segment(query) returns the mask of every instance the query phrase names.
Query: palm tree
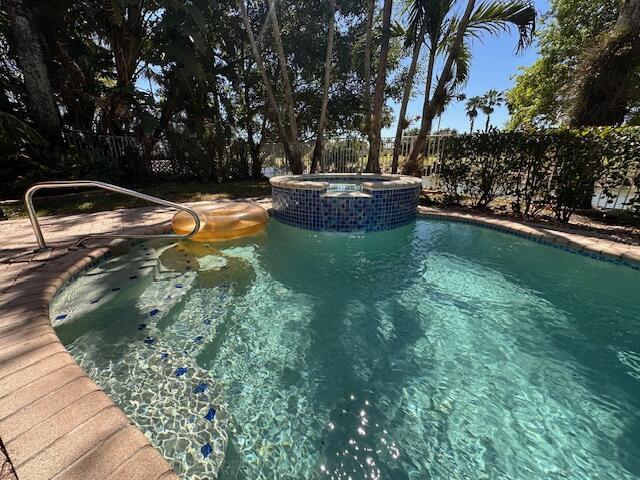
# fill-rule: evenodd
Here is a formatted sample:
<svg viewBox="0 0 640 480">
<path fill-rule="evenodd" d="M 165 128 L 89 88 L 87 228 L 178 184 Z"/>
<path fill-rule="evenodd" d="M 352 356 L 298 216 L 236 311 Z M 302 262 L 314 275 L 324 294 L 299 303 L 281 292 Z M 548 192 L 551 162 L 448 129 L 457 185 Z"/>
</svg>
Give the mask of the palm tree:
<svg viewBox="0 0 640 480">
<path fill-rule="evenodd" d="M 454 63 L 464 49 L 464 38 L 475 4 L 475 0 L 469 0 L 461 18 L 455 23 L 447 18 L 455 2 L 454 0 L 417 0 L 426 7 L 426 19 L 429 23 L 428 34 L 430 42 L 429 49 L 429 56 L 421 125 L 420 129 L 412 150 L 403 168 L 404 173 L 420 176 L 420 167 L 418 163 L 418 154 L 422 151 L 427 135 L 431 130 L 433 121 L 436 115 L 443 110 L 443 106 L 450 95 L 449 90 L 454 88 Z M 442 44 L 447 51 L 446 59 L 435 89 L 432 96 L 431 91 L 436 57 Z"/>
<path fill-rule="evenodd" d="M 478 109 L 480 109 L 482 104 L 482 98 L 478 96 L 475 96 L 468 99 L 466 103 L 466 114 L 470 120 L 470 133 L 473 133 L 474 124 L 476 119 L 478 115 Z"/>
<path fill-rule="evenodd" d="M 295 115 L 293 115 L 293 102 L 286 67 L 286 59 L 281 58 L 280 52 L 282 49 L 281 41 L 278 50 L 279 62 L 284 63 L 283 75 L 287 80 L 287 89 L 289 94 L 287 100 L 288 112 L 290 116 L 291 133 L 295 132 L 296 135 L 289 139 L 286 133 L 278 103 L 275 96 L 270 78 L 260 54 L 250 21 L 244 0 L 238 0 L 241 15 L 252 52 L 262 78 L 264 86 L 275 120 L 278 136 L 283 146 L 289 165 L 290 170 L 295 174 L 302 174 L 303 168 L 297 134 L 297 130 L 295 123 Z M 275 10 L 271 8 L 273 4 L 272 0 L 270 1 L 270 18 L 276 18 Z M 273 27 L 274 33 L 274 37 L 280 38 L 277 22 Z M 285 54 L 282 50 L 282 58 Z"/>
<path fill-rule="evenodd" d="M 417 66 L 426 32 L 425 24 L 422 20 L 421 12 L 411 12 L 415 15 L 411 17 L 411 21 L 404 44 L 405 48 L 413 47 L 412 55 L 406 81 L 404 87 L 394 143 L 392 163 L 392 174 L 397 173 L 403 131 L 408 127 L 409 123 L 406 118 L 406 113 L 408 104 L 412 91 L 414 78 L 417 70 Z"/>
<path fill-rule="evenodd" d="M 135 102 L 133 95 L 138 70 L 140 66 L 141 56 L 149 32 L 147 20 L 150 13 L 151 3 L 140 0 L 127 2 L 125 7 L 119 0 L 111 0 L 103 3 L 104 12 L 96 18 L 103 20 L 107 41 L 114 60 L 116 86 L 101 102 L 99 128 L 102 133 L 116 133 L 127 129 L 134 115 L 133 109 Z"/>
<path fill-rule="evenodd" d="M 469 52 L 464 39 L 481 37 L 483 33 L 496 34 L 509 30 L 514 27 L 519 31 L 518 52 L 531 43 L 535 25 L 536 10 L 528 0 L 497 0 L 476 4 L 476 0 L 468 0 L 462 17 L 457 17 L 452 12 L 456 0 L 414 0 L 417 6 L 427 12 L 425 18 L 430 25 L 427 30 L 437 35 L 434 39 L 428 34 L 430 42 L 430 55 L 426 81 L 421 128 L 410 155 L 403 168 L 404 173 L 419 175 L 421 169 L 418 159 L 435 117 L 468 74 L 469 60 Z M 435 57 L 440 53 L 445 53 L 445 60 L 435 88 L 432 94 L 431 85 L 433 80 Z"/>
<path fill-rule="evenodd" d="M 419 25 L 424 28 L 424 32 L 423 41 L 428 38 L 428 57 L 425 90 L 425 97 L 429 97 L 431 93 L 434 70 L 437 55 L 442 48 L 445 37 L 446 18 L 453 7 L 455 0 L 412 0 L 409 7 L 410 13 L 410 25 L 409 30 L 413 30 L 417 29 Z M 407 81 L 410 86 L 405 85 L 405 90 L 411 91 L 414 76 L 408 76 Z M 397 171 L 397 165 L 398 159 L 394 157 L 394 163 L 392 163 L 392 171 Z M 421 129 L 425 122 L 424 115 L 422 116 Z M 397 138 L 398 148 L 401 140 Z M 399 121 L 403 120 L 401 115 Z M 461 59 L 465 58 L 460 54 Z M 460 69 L 461 73 L 465 69 Z M 395 165 L 396 170 L 393 169 Z"/>
<path fill-rule="evenodd" d="M 22 0 L 7 0 L 6 5 L 11 32 L 11 47 L 15 50 L 27 94 L 27 102 L 29 111 L 38 130 L 50 141 L 57 142 L 60 138 L 60 130 L 61 126 L 59 110 L 56 105 L 49 76 L 40 42 L 40 35 L 32 21 L 33 15 L 28 9 L 29 3 Z"/>
<path fill-rule="evenodd" d="M 364 90 L 363 94 L 364 112 L 365 117 L 364 126 L 366 131 L 367 139 L 371 142 L 372 135 L 371 126 L 371 50 L 373 27 L 373 21 L 375 6 L 375 0 L 368 0 L 366 27 L 364 57 L 364 75 L 363 82 Z"/>
<path fill-rule="evenodd" d="M 484 94 L 481 98 L 481 102 L 480 107 L 484 114 L 487 116 L 485 128 L 485 132 L 489 132 L 491 114 L 494 112 L 496 107 L 500 107 L 504 104 L 505 100 L 504 94 L 494 89 L 491 89 Z"/>
<path fill-rule="evenodd" d="M 371 117 L 371 138 L 369 147 L 368 158 L 366 169 L 367 172 L 380 173 L 379 156 L 381 144 L 382 111 L 384 100 L 384 91 L 386 84 L 387 63 L 388 57 L 391 32 L 391 17 L 393 0 L 384 0 L 383 9 L 383 18 L 381 38 L 380 53 L 372 106 Z"/>
<path fill-rule="evenodd" d="M 334 39 L 335 27 L 335 20 L 336 0 L 330 0 L 330 13 L 328 29 L 328 38 L 325 64 L 323 90 L 323 97 L 318 128 L 317 135 L 312 158 L 310 172 L 315 173 L 319 161 L 322 155 L 324 145 L 323 136 L 327 114 L 328 104 L 328 94 L 331 78 L 331 63 Z"/>
<path fill-rule="evenodd" d="M 281 36 L 274 0 L 269 0 L 269 14 L 271 19 L 272 29 L 276 46 L 278 61 L 281 73 L 283 85 L 285 103 L 289 121 L 291 150 L 291 161 L 290 159 L 292 173 L 297 174 L 303 173 L 302 155 L 302 151 L 300 147 L 298 133 L 292 89 L 289 79 L 288 66 L 282 43 Z"/>
</svg>

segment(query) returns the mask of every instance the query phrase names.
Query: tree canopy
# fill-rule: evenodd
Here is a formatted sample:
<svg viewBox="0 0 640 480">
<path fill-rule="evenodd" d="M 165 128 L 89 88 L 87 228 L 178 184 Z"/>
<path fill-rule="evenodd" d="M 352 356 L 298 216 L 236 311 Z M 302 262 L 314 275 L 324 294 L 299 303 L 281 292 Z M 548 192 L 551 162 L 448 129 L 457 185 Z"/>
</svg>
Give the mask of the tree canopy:
<svg viewBox="0 0 640 480">
<path fill-rule="evenodd" d="M 263 82 L 248 44 L 237 1 L 177 0 L 80 0 L 9 0 L 0 6 L 0 111 L 22 121 L 55 142 L 49 131 L 62 128 L 99 134 L 135 135 L 150 152 L 161 137 L 182 135 L 185 149 L 192 138 L 202 156 L 221 155 L 220 144 L 225 148 L 239 142 L 252 146 L 277 139 L 274 112 L 267 102 Z M 249 1 L 248 15 L 279 104 L 285 104 L 282 69 L 287 69 L 300 141 L 314 138 L 322 104 L 326 46 L 332 8 L 323 0 L 296 2 L 286 0 L 273 3 L 275 16 L 269 16 L 269 1 Z M 336 31 L 331 54 L 331 84 L 327 91 L 326 130 L 331 134 L 364 131 L 362 49 L 366 25 L 366 0 L 341 0 L 335 14 Z M 389 45 L 384 101 L 399 96 L 401 43 L 394 34 Z M 382 16 L 376 8 L 373 24 L 371 56 L 375 70 L 380 51 Z M 285 63 L 279 61 L 273 20 L 278 22 Z M 382 125 L 388 125 L 392 119 L 388 108 L 383 106 Z"/>
<path fill-rule="evenodd" d="M 537 41 L 539 57 L 531 66 L 524 68 L 516 78 L 515 86 L 506 94 L 511 113 L 510 127 L 547 127 L 569 122 L 569 116 L 575 95 L 574 84 L 587 74 L 584 68 L 584 62 L 592 50 L 603 41 L 604 37 L 616 24 L 620 11 L 621 2 L 617 0 L 551 0 L 551 10 L 542 18 L 542 28 L 537 31 Z M 627 106 L 629 115 L 626 121 L 631 124 L 633 115 L 640 107 L 640 95 L 637 91 Z M 594 74 L 612 75 L 612 72 L 594 72 Z M 636 83 L 640 75 L 640 70 L 635 70 Z"/>
</svg>

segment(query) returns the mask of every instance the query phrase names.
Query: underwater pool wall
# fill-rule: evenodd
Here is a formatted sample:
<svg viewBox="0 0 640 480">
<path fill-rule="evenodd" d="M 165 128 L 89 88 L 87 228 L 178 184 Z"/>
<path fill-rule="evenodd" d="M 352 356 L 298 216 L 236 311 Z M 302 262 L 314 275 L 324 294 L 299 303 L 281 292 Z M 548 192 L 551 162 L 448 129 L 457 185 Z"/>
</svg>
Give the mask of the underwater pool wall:
<svg viewBox="0 0 640 480">
<path fill-rule="evenodd" d="M 270 180 L 272 187 L 272 206 L 274 218 L 287 225 L 310 230 L 344 232 L 390 230 L 410 223 L 416 219 L 419 194 L 421 189 L 421 180 L 414 177 L 395 175 L 355 174 L 319 174 L 315 175 L 285 176 L 275 177 Z M 361 184 L 361 191 L 330 191 L 330 184 Z"/>
</svg>

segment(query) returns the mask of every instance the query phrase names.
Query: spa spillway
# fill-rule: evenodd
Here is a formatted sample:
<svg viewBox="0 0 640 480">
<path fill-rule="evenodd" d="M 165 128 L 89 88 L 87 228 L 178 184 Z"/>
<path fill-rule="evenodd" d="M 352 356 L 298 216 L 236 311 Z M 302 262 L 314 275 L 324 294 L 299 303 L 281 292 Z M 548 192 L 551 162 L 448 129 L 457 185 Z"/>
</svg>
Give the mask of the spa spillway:
<svg viewBox="0 0 640 480">
<path fill-rule="evenodd" d="M 357 174 L 318 174 L 313 175 L 282 176 L 271 178 L 273 205 L 273 217 L 285 224 L 310 230 L 346 232 L 363 231 L 379 231 L 393 229 L 412 222 L 416 217 L 419 193 L 421 188 L 421 180 L 414 177 L 395 175 Z"/>
</svg>

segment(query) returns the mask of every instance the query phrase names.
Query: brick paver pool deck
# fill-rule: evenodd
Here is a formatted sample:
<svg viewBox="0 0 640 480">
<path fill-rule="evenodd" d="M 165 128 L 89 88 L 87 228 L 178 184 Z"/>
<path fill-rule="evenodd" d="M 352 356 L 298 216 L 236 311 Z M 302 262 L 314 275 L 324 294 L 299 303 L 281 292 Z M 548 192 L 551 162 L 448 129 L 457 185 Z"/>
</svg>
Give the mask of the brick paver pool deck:
<svg viewBox="0 0 640 480">
<path fill-rule="evenodd" d="M 171 211 L 165 208 L 145 208 L 50 218 L 42 219 L 42 228 L 48 244 L 55 248 L 35 254 L 36 242 L 28 220 L 0 221 L 0 437 L 19 480 L 58 478 L 63 479 L 168 479 L 177 477 L 167 462 L 142 433 L 95 383 L 84 373 L 57 338 L 49 319 L 49 302 L 59 288 L 72 277 L 108 251 L 105 241 L 93 240 L 86 249 L 68 250 L 77 238 L 88 233 L 160 233 L 168 230 Z M 423 216 L 469 222 L 513 232 L 550 243 L 640 264 L 640 246 L 628 245 L 570 230 L 556 230 L 549 227 L 472 214 L 420 207 Z M 12 479 L 8 465 L 0 474 Z M 260 203 L 266 207 L 271 206 L 268 199 Z"/>
</svg>

